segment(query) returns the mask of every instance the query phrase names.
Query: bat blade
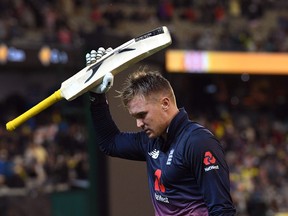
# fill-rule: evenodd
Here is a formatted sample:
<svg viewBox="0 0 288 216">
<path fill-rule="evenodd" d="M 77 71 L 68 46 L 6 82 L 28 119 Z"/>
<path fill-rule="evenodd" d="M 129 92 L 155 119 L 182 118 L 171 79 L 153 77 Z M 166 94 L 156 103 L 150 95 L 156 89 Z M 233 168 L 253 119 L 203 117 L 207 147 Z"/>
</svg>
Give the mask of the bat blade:
<svg viewBox="0 0 288 216">
<path fill-rule="evenodd" d="M 82 69 L 82 70 L 62 83 L 60 88 L 62 96 L 67 100 L 71 101 L 89 90 L 94 87 L 101 83 L 104 75 L 108 72 L 112 72 L 113 76 L 127 68 L 131 65 L 157 52 L 171 44 L 171 37 L 167 27 L 163 26 L 140 36 L 129 41 L 118 47 L 111 52 L 105 55 L 95 63 Z"/>
<path fill-rule="evenodd" d="M 70 101 L 85 93 L 102 82 L 103 77 L 106 73 L 110 72 L 115 75 L 127 68 L 131 65 L 159 51 L 172 43 L 170 34 L 166 26 L 162 26 L 133 39 L 116 48 L 112 52 L 106 53 L 103 57 L 93 64 L 87 66 L 71 77 L 62 83 L 60 89 L 24 113 L 6 124 L 6 129 L 10 131 L 15 129 L 30 118 L 36 115 L 60 100 L 65 99 Z"/>
</svg>

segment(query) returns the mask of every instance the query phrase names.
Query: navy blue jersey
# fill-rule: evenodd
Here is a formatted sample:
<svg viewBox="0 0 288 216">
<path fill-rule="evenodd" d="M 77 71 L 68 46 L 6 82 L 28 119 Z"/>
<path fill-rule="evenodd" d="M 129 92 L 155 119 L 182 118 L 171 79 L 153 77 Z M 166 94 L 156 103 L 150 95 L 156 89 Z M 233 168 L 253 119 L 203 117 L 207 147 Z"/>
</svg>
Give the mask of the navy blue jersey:
<svg viewBox="0 0 288 216">
<path fill-rule="evenodd" d="M 143 132 L 128 133 L 119 131 L 110 114 L 108 105 L 105 103 L 92 103 L 91 109 L 95 127 L 96 141 L 100 145 L 100 149 L 106 154 L 112 156 L 131 160 L 146 161 L 150 194 L 155 211 L 155 215 L 159 216 L 194 215 L 192 216 L 219 215 L 235 215 L 235 211 L 230 194 L 229 170 L 224 158 L 224 152 L 220 144 L 210 131 L 198 124 L 189 120 L 187 114 L 184 109 L 180 109 L 180 111 L 172 121 L 169 127 L 166 141 L 162 138 L 151 139 Z"/>
</svg>

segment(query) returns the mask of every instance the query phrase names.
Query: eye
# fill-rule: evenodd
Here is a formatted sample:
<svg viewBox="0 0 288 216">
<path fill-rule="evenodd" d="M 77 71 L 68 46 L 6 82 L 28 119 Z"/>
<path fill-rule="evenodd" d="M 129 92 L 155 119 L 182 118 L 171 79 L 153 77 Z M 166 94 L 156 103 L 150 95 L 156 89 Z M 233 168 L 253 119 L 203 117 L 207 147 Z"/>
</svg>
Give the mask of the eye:
<svg viewBox="0 0 288 216">
<path fill-rule="evenodd" d="M 146 117 L 147 113 L 148 112 L 142 112 L 138 113 L 136 116 L 135 114 L 135 118 L 140 119 L 144 119 Z"/>
</svg>

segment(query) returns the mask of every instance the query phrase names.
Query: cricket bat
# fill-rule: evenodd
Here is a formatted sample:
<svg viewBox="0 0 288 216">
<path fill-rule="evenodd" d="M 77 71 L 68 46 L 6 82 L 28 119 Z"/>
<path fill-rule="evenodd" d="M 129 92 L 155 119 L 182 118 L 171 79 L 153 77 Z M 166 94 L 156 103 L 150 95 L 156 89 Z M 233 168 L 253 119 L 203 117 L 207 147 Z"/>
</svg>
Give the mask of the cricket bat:
<svg viewBox="0 0 288 216">
<path fill-rule="evenodd" d="M 23 123 L 54 104 L 63 99 L 70 101 L 78 97 L 101 83 L 104 75 L 108 72 L 110 72 L 115 75 L 132 65 L 157 52 L 168 46 L 172 43 L 171 37 L 168 29 L 166 26 L 162 26 L 130 40 L 116 48 L 112 51 L 107 53 L 94 63 L 84 68 L 63 82 L 62 83 L 60 88 L 48 97 L 37 104 L 16 118 L 10 121 L 6 124 L 6 128 L 9 132 L 15 129 Z"/>
</svg>

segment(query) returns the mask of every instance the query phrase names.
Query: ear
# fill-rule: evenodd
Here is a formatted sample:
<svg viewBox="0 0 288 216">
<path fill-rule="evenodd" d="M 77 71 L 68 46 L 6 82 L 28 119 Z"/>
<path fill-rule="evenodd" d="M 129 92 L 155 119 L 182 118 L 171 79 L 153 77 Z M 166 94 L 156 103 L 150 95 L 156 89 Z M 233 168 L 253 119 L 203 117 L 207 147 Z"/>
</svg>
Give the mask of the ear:
<svg viewBox="0 0 288 216">
<path fill-rule="evenodd" d="M 170 101 L 168 97 L 163 97 L 165 98 L 162 98 L 161 102 L 161 106 L 164 111 L 167 111 L 168 110 L 170 105 Z"/>
</svg>

